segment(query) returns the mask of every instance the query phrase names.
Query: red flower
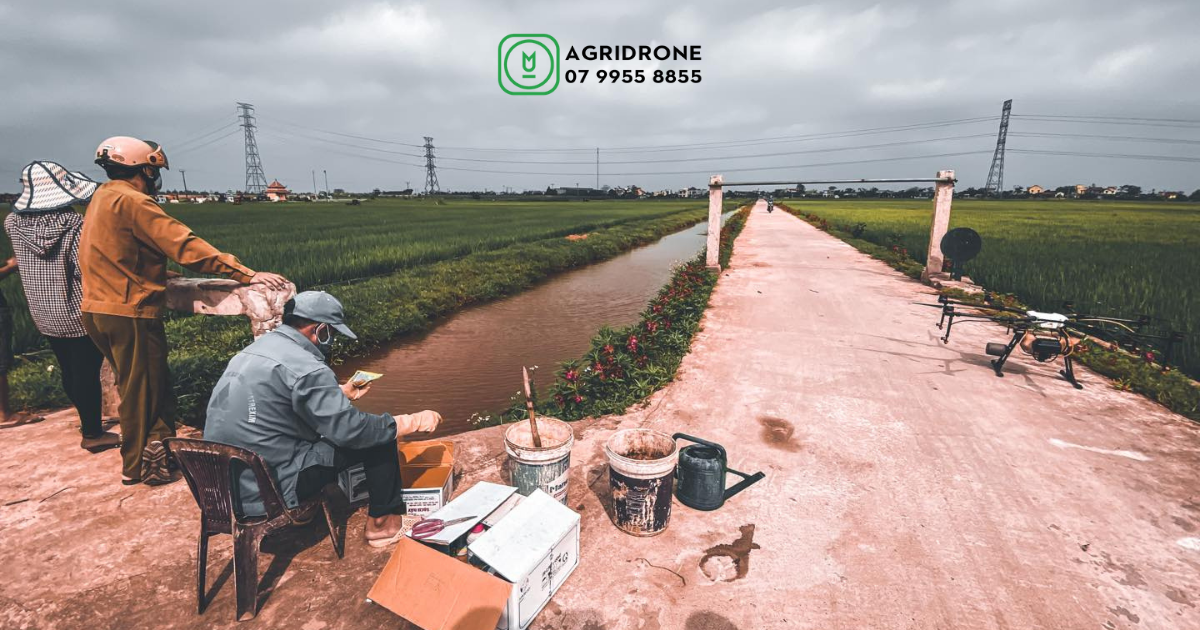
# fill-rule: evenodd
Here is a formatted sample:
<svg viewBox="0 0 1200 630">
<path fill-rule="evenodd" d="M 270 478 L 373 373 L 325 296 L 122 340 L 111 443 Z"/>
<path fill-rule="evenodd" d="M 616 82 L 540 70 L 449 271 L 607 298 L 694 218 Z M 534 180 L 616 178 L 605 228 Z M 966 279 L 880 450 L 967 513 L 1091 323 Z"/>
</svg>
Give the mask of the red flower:
<svg viewBox="0 0 1200 630">
<path fill-rule="evenodd" d="M 573 401 L 577 404 L 582 403 L 583 399 L 582 396 L 578 395 L 575 395 Z"/>
<path fill-rule="evenodd" d="M 1144 361 L 1149 364 L 1154 362 L 1156 360 L 1156 356 L 1154 352 L 1150 351 L 1146 351 L 1143 355 Z"/>
<path fill-rule="evenodd" d="M 638 340 L 635 335 L 631 335 L 627 342 L 627 347 L 630 352 L 636 353 L 638 349 Z"/>
<path fill-rule="evenodd" d="M 564 379 L 569 382 L 574 382 L 577 380 L 578 376 L 574 370 L 568 370 L 564 375 Z"/>
<path fill-rule="evenodd" d="M 606 344 L 603 349 L 604 353 L 611 355 L 614 351 L 614 347 L 610 344 Z"/>
</svg>

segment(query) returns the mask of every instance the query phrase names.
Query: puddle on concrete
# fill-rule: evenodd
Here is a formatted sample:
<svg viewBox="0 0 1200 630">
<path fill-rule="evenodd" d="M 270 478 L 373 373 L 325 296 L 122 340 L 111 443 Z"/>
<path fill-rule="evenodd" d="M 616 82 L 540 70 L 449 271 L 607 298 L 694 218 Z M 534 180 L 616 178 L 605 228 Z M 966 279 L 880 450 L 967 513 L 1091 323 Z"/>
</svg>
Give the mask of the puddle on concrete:
<svg viewBox="0 0 1200 630">
<path fill-rule="evenodd" d="M 558 275 L 519 295 L 469 309 L 449 317 L 430 332 L 401 341 L 365 357 L 353 359 L 334 369 L 342 380 L 358 369 L 384 373 L 384 377 L 374 384 L 369 394 L 355 404 L 368 412 L 409 413 L 427 408 L 440 412 L 446 420 L 436 436 L 463 432 L 475 428 L 468 421 L 475 412 L 483 414 L 507 408 L 510 398 L 521 388 L 521 366 L 541 366 L 534 378 L 539 386 L 548 386 L 559 363 L 581 356 L 589 347 L 591 339 L 602 326 L 622 326 L 634 323 L 651 298 L 668 282 L 673 264 L 691 259 L 706 245 L 707 221 L 610 260 Z"/>
<path fill-rule="evenodd" d="M 740 526 L 741 536 L 731 544 L 720 544 L 709 548 L 699 562 L 699 566 L 703 574 L 714 582 L 732 582 L 743 578 L 749 573 L 749 557 L 752 550 L 762 549 L 759 545 L 753 542 L 755 528 L 754 524 Z"/>
</svg>

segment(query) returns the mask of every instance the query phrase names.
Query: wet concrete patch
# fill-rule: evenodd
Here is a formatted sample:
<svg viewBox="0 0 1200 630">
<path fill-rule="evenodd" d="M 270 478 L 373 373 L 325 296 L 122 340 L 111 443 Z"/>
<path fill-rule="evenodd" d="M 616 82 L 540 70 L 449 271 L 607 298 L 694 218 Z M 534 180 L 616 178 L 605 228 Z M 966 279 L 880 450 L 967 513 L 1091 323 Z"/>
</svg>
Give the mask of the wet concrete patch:
<svg viewBox="0 0 1200 630">
<path fill-rule="evenodd" d="M 800 450 L 800 445 L 794 438 L 795 428 L 792 423 L 781 418 L 770 416 L 761 416 L 757 419 L 762 428 L 761 437 L 763 442 L 775 448 L 794 452 Z"/>
<path fill-rule="evenodd" d="M 704 575 L 714 582 L 732 582 L 743 578 L 749 573 L 749 559 L 750 551 L 762 548 L 753 542 L 755 524 L 748 524 L 740 527 L 741 536 L 731 544 L 720 544 L 709 548 L 699 562 L 700 569 Z"/>
</svg>

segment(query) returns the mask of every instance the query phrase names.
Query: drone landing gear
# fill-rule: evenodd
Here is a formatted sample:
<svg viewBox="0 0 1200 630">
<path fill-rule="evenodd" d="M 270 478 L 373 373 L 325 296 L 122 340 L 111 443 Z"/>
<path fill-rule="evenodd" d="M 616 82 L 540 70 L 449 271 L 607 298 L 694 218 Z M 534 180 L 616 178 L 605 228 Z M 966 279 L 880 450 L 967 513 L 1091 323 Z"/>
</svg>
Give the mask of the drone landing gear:
<svg viewBox="0 0 1200 630">
<path fill-rule="evenodd" d="M 995 354 L 999 357 L 991 361 L 991 364 L 997 377 L 1003 377 L 1004 375 L 1002 371 L 1004 364 L 1024 335 L 1024 331 L 1020 331 L 1015 333 L 1011 341 L 1002 347 L 997 347 L 1001 344 L 988 344 L 989 354 Z M 995 349 L 998 352 L 990 352 Z"/>
<path fill-rule="evenodd" d="M 1064 369 L 1059 372 L 1067 381 L 1073 385 L 1075 389 L 1083 389 L 1083 387 L 1077 380 L 1074 374 L 1073 367 L 1073 362 L 1070 356 L 1064 356 Z"/>
</svg>

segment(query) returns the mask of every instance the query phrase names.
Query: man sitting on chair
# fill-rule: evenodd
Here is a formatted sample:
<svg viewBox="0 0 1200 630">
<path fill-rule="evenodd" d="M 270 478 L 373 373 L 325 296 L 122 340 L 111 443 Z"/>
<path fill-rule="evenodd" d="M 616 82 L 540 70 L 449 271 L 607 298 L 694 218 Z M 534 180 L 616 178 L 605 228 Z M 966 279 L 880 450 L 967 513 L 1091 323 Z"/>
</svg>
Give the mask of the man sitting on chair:
<svg viewBox="0 0 1200 630">
<path fill-rule="evenodd" d="M 410 433 L 433 431 L 443 419 L 438 413 L 426 410 L 412 415 L 370 414 L 358 410 L 350 403 L 364 395 L 370 386 L 357 387 L 350 381 L 340 386 L 327 363 L 334 330 L 352 339 L 357 338 L 344 322 L 343 306 L 331 294 L 308 290 L 286 303 L 282 326 L 260 337 L 233 358 L 215 388 L 207 410 L 205 439 L 253 450 L 267 463 L 289 508 L 335 481 L 338 473 L 357 463 L 363 463 L 370 500 L 364 538 L 372 547 L 387 547 L 404 535 L 404 509 L 396 438 Z M 265 513 L 252 471 L 245 470 L 238 483 L 242 515 L 251 516 Z"/>
</svg>

